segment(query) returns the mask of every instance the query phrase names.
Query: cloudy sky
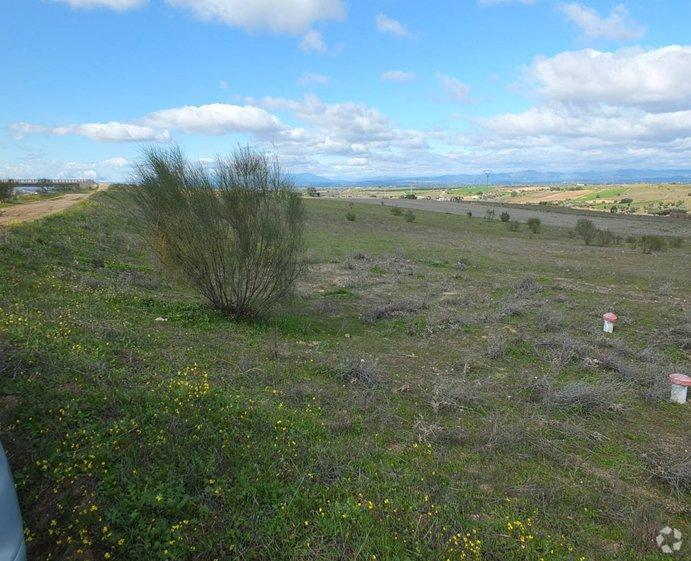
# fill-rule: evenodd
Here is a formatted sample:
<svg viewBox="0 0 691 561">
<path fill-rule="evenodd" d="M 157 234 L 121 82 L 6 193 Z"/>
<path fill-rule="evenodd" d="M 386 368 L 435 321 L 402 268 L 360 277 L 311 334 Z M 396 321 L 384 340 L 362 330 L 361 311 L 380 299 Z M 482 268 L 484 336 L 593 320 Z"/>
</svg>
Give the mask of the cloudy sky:
<svg viewBox="0 0 691 561">
<path fill-rule="evenodd" d="M 560 1 L 556 0 L 37 0 L 0 0 L 0 177 L 88 177 L 123 180 L 147 145 L 178 143 L 191 158 L 206 160 L 246 142 L 277 153 L 289 171 L 314 173 L 335 178 L 417 175 L 532 169 L 561 171 L 630 168 L 690 168 L 691 156 L 691 0 Z"/>
</svg>

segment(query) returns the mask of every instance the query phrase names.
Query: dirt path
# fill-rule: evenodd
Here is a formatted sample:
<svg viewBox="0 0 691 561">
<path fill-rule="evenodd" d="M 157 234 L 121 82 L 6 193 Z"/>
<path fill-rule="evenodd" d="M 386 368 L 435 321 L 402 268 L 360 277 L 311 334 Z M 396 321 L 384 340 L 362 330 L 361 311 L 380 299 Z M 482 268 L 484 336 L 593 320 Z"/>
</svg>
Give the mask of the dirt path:
<svg viewBox="0 0 691 561">
<path fill-rule="evenodd" d="M 5 226 L 35 220 L 67 209 L 79 202 L 85 200 L 97 192 L 106 189 L 107 185 L 101 184 L 96 190 L 83 193 L 69 193 L 55 198 L 20 204 L 0 208 L 0 226 Z"/>
</svg>

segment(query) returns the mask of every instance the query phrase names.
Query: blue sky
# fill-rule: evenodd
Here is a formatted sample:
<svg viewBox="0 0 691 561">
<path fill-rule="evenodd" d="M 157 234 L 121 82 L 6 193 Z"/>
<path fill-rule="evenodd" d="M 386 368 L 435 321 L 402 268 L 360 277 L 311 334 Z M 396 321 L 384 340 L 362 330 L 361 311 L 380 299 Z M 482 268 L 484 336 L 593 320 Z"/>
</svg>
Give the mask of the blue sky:
<svg viewBox="0 0 691 561">
<path fill-rule="evenodd" d="M 342 178 L 531 169 L 554 170 L 639 168 L 689 168 L 691 157 L 691 1 L 651 0 L 565 2 L 549 0 L 381 1 L 295 0 L 0 0 L 0 63 L 0 177 L 63 176 L 123 180 L 148 144 L 179 143 L 190 157 L 207 161 L 246 142 L 277 153 L 288 170 Z"/>
</svg>

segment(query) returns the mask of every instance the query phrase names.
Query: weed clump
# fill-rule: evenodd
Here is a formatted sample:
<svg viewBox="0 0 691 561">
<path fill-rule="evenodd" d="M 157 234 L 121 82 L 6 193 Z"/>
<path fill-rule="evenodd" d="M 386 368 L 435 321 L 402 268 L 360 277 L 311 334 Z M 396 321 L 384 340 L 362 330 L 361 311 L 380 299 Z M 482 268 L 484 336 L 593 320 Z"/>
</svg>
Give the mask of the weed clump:
<svg viewBox="0 0 691 561">
<path fill-rule="evenodd" d="M 399 216 L 403 214 L 403 210 L 399 207 L 395 206 L 391 206 L 390 209 L 391 214 L 395 216 Z"/>
<path fill-rule="evenodd" d="M 355 221 L 356 217 L 355 213 L 351 210 L 350 210 L 346 212 L 345 217 L 347 221 Z"/>
<path fill-rule="evenodd" d="M 408 210 L 405 214 L 405 220 L 410 223 L 415 222 L 416 218 L 415 214 L 410 210 Z"/>
<path fill-rule="evenodd" d="M 510 221 L 510 215 L 509 213 L 504 211 L 500 215 L 500 220 L 505 223 Z"/>
</svg>

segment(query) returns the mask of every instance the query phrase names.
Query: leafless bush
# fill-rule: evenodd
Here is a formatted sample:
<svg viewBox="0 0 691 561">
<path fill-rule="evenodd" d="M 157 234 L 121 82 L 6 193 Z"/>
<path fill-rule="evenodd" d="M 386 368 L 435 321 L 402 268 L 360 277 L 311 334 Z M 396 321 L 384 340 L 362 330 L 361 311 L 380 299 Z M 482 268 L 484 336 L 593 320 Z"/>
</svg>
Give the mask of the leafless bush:
<svg viewBox="0 0 691 561">
<path fill-rule="evenodd" d="M 547 331 L 551 332 L 555 332 L 563 330 L 565 322 L 565 317 L 563 313 L 559 312 L 553 312 L 551 313 L 547 313 L 543 315 L 542 322 L 543 328 Z"/>
<path fill-rule="evenodd" d="M 583 381 L 577 381 L 568 384 L 558 389 L 549 391 L 546 402 L 549 406 L 563 408 L 585 413 L 593 413 L 622 410 L 626 403 L 628 390 L 626 386 L 612 382 L 602 382 L 595 384 Z"/>
<path fill-rule="evenodd" d="M 532 274 L 530 274 L 525 277 L 519 281 L 515 287 L 516 294 L 520 297 L 528 297 L 533 295 L 539 292 L 543 288 L 540 284 Z"/>
<path fill-rule="evenodd" d="M 493 333 L 488 336 L 484 351 L 484 356 L 489 359 L 499 359 L 505 357 L 507 346 L 507 341 L 505 336 L 501 333 Z"/>
<path fill-rule="evenodd" d="M 459 427 L 448 427 L 428 421 L 420 417 L 413 426 L 413 430 L 417 433 L 417 438 L 418 442 L 423 443 L 435 442 L 443 445 L 454 446 L 465 443 L 468 439 L 468 435 L 465 430 Z"/>
<path fill-rule="evenodd" d="M 472 381 L 465 378 L 443 378 L 434 385 L 431 394 L 430 404 L 435 413 L 440 413 L 448 411 L 454 411 L 468 407 L 476 406 L 488 401 L 491 390 L 487 382 L 478 380 Z"/>
<path fill-rule="evenodd" d="M 387 318 L 400 317 L 416 313 L 429 307 L 425 302 L 409 300 L 403 300 L 401 301 L 388 303 L 377 307 L 366 315 L 365 319 L 371 322 Z"/>
<path fill-rule="evenodd" d="M 361 358 L 346 359 L 338 368 L 339 377 L 344 381 L 352 383 L 359 383 L 371 386 L 380 382 L 381 378 L 378 371 L 378 361 L 370 357 L 359 357 Z"/>
<path fill-rule="evenodd" d="M 559 335 L 549 336 L 542 339 L 538 342 L 536 351 L 541 354 L 543 349 L 547 351 L 552 367 L 557 370 L 569 364 L 574 363 L 586 357 L 589 350 L 589 346 L 574 338 L 560 333 Z"/>
<path fill-rule="evenodd" d="M 691 490 L 691 452 L 682 448 L 685 444 L 679 441 L 677 449 L 673 449 L 668 446 L 659 446 L 642 454 L 644 460 L 646 464 L 651 477 L 666 484 L 674 491 L 680 494 L 688 494 Z"/>
<path fill-rule="evenodd" d="M 248 317 L 266 312 L 291 289 L 304 264 L 302 257 L 304 213 L 302 199 L 276 163 L 249 148 L 240 149 L 227 159 L 218 159 L 214 174 L 202 166 L 188 163 L 180 149 L 166 150 L 151 149 L 137 169 L 139 188 L 134 191 L 142 232 L 152 243 L 163 263 L 194 287 L 216 308 L 233 317 Z"/>
<path fill-rule="evenodd" d="M 524 300 L 514 300 L 503 304 L 500 310 L 496 315 L 496 320 L 504 320 L 511 317 L 517 317 L 523 315 L 530 306 L 530 304 Z"/>
</svg>

